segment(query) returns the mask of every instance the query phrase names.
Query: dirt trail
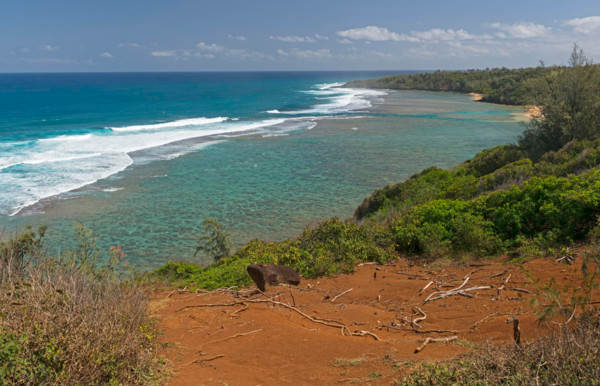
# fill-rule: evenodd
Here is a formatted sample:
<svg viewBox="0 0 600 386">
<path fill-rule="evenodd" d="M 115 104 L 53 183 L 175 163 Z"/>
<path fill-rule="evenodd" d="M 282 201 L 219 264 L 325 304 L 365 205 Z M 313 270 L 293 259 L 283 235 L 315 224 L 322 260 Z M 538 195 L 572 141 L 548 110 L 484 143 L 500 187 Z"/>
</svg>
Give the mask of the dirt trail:
<svg viewBox="0 0 600 386">
<path fill-rule="evenodd" d="M 163 353 L 173 364 L 175 374 L 169 383 L 173 385 L 315 385 L 349 383 L 374 384 L 390 384 L 420 361 L 449 359 L 467 351 L 476 344 L 485 340 L 510 343 L 513 338 L 512 325 L 505 323 L 508 316 L 519 315 L 522 341 L 534 340 L 545 332 L 536 322 L 536 308 L 531 304 L 534 297 L 542 304 L 548 301 L 539 295 L 540 287 L 554 278 L 561 287 L 566 284 L 575 289 L 581 281 L 580 259 L 572 266 L 556 262 L 552 259 L 530 261 L 522 266 L 492 262 L 434 270 L 402 261 L 383 266 L 369 265 L 358 267 L 355 274 L 303 281 L 298 288 L 276 287 L 267 288 L 267 293 L 250 295 L 254 288 L 206 293 L 170 291 L 156 293 L 152 305 L 154 313 L 159 317 L 164 334 L 162 340 L 169 344 Z M 435 291 L 446 291 L 461 286 L 465 293 L 423 303 Z M 459 338 L 449 343 L 429 343 L 419 354 L 414 351 L 427 337 L 440 338 L 452 336 Z M 469 288 L 487 286 L 494 288 L 474 290 Z M 425 291 L 421 289 L 433 281 Z M 222 306 L 205 305 L 229 304 Z"/>
</svg>

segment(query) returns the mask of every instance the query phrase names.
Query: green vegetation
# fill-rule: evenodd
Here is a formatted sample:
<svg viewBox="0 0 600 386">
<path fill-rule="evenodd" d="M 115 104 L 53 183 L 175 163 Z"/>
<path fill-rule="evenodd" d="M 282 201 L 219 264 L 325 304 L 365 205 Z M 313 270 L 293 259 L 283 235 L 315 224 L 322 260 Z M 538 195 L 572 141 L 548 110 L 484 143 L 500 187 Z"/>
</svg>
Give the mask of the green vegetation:
<svg viewBox="0 0 600 386">
<path fill-rule="evenodd" d="M 154 354 L 156 330 L 147 313 L 148 297 L 144 288 L 127 278 L 122 268 L 123 254 L 118 246 L 111 248 L 109 257 L 105 259 L 95 245 L 95 235 L 81 225 L 76 225 L 79 243 L 76 250 L 57 258 L 48 257 L 44 251 L 44 227 L 36 231 L 26 227 L 18 236 L 6 238 L 0 244 L 0 384 L 116 384 L 147 383 L 157 378 L 160 364 Z"/>
<path fill-rule="evenodd" d="M 203 228 L 202 232 L 198 237 L 198 244 L 195 252 L 194 257 L 200 252 L 210 255 L 215 262 L 229 255 L 232 248 L 232 244 L 229 233 L 224 231 L 222 224 L 219 223 L 217 219 L 213 218 L 205 217 L 203 224 Z"/>
<path fill-rule="evenodd" d="M 323 222 L 314 228 L 308 228 L 296 238 L 277 242 L 267 242 L 254 239 L 241 248 L 232 256 L 226 257 L 207 267 L 200 267 L 192 264 L 171 262 L 155 271 L 154 275 L 159 278 L 185 285 L 209 289 L 224 287 L 249 285 L 251 281 L 245 270 L 249 264 L 262 263 L 284 264 L 292 267 L 305 277 L 327 276 L 342 272 L 352 272 L 356 264 L 363 261 L 372 261 L 385 262 L 394 256 L 392 246 L 374 230 L 361 227 L 350 221 L 344 221 L 334 218 Z"/>
<path fill-rule="evenodd" d="M 484 150 L 471 159 L 448 170 L 429 168 L 403 182 L 377 190 L 359 205 L 352 220 L 330 219 L 306 230 L 296 238 L 273 243 L 253 240 L 230 256 L 221 258 L 209 267 L 199 267 L 183 263 L 170 263 L 155 272 L 155 276 L 188 285 L 210 289 L 224 286 L 245 285 L 251 283 L 245 272 L 246 265 L 259 262 L 289 265 L 306 277 L 317 277 L 352 271 L 357 263 L 363 261 L 386 261 L 400 254 L 416 259 L 446 257 L 457 260 L 485 258 L 507 252 L 522 256 L 538 256 L 549 250 L 590 237 L 600 213 L 600 154 L 600 67 L 590 63 L 575 44 L 569 67 L 560 67 L 512 70 L 495 70 L 406 75 L 350 83 L 356 85 L 402 88 L 485 92 L 503 103 L 539 103 L 543 117 L 532 120 L 517 144 L 504 145 Z M 215 240 L 218 231 L 206 239 Z"/>
<path fill-rule="evenodd" d="M 430 73 L 422 73 L 410 75 L 393 75 L 376 79 L 358 80 L 347 83 L 346 87 L 378 88 L 382 89 L 439 91 L 465 93 L 478 93 L 483 95 L 482 101 L 486 102 L 513 105 L 523 105 L 534 104 L 542 88 L 544 77 L 555 72 L 558 68 L 546 68 L 541 66 L 536 68 L 510 69 L 505 68 L 495 69 L 459 71 L 438 71 Z"/>
<path fill-rule="evenodd" d="M 215 219 L 205 218 L 195 253 L 210 255 L 215 262 L 207 266 L 172 261 L 150 274 L 153 279 L 177 285 L 208 289 L 250 285 L 246 267 L 255 263 L 287 264 L 307 279 L 351 272 L 359 262 L 372 261 L 383 263 L 401 255 L 411 259 L 434 259 L 445 256 L 458 261 L 489 258 L 505 252 L 526 258 L 585 239 L 596 246 L 600 237 L 600 67 L 590 63 L 575 45 L 569 67 L 449 72 L 393 77 L 350 83 L 357 86 L 483 93 L 486 101 L 513 104 L 537 104 L 543 114 L 529 123 L 518 143 L 489 148 L 447 171 L 433 166 L 400 183 L 378 189 L 362 201 L 351 220 L 329 219 L 306 229 L 297 237 L 273 243 L 254 239 L 232 254 L 229 235 Z M 156 332 L 147 313 L 147 296 L 142 286 L 124 271 L 120 247 L 111 248 L 108 259 L 96 248 L 93 232 L 77 224 L 78 248 L 58 258 L 48 257 L 44 252 L 44 228 L 26 230 L 0 242 L 0 382 L 21 384 L 46 383 L 93 384 L 145 383 L 155 379 L 160 366 L 153 354 Z M 550 302 L 543 316 L 574 314 L 575 306 L 585 313 L 579 320 L 564 320 L 556 334 L 519 348 L 484 346 L 464 357 L 439 365 L 424 365 L 402 382 L 411 384 L 496 383 L 591 383 L 600 379 L 598 317 L 590 299 L 598 288 L 598 254 L 584 261 L 584 281 L 569 303 L 551 283 L 546 289 Z M 336 366 L 353 366 L 362 363 L 356 360 L 336 360 Z"/>
<path fill-rule="evenodd" d="M 541 95 L 536 99 L 536 103 L 540 108 L 543 118 L 538 118 L 533 120 L 520 138 L 519 143 L 528 153 L 533 160 L 537 160 L 548 151 L 555 151 L 574 140 L 582 140 L 596 138 L 600 135 L 600 66 L 592 64 L 575 44 L 569 61 L 570 67 L 557 69 L 541 83 Z"/>
</svg>

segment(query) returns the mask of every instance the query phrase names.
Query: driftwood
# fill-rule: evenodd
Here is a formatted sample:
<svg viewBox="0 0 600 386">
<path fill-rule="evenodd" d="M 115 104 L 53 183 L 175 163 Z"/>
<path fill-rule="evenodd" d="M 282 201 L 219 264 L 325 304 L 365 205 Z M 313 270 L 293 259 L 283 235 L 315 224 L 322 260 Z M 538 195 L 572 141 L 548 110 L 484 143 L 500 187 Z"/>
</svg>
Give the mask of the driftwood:
<svg viewBox="0 0 600 386">
<path fill-rule="evenodd" d="M 426 338 L 422 345 L 416 348 L 415 349 L 414 353 L 418 353 L 424 349 L 429 343 L 446 343 L 455 340 L 459 339 L 458 338 L 457 336 L 450 336 L 452 337 L 440 338 L 432 338 L 430 337 Z"/>
</svg>

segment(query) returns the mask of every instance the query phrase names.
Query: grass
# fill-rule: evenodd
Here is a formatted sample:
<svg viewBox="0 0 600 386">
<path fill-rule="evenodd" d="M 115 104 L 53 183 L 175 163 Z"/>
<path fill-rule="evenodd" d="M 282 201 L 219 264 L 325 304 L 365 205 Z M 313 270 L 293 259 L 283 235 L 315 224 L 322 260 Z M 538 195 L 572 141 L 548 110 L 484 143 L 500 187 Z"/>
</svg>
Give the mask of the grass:
<svg viewBox="0 0 600 386">
<path fill-rule="evenodd" d="M 365 362 L 365 358 L 361 357 L 356 358 L 352 359 L 336 358 L 334 361 L 334 366 L 337 367 L 355 367 L 360 365 Z"/>
<path fill-rule="evenodd" d="M 423 363 L 410 375 L 399 380 L 396 384 L 405 385 L 469 384 L 478 385 L 517 384 L 531 385 L 540 384 L 583 384 L 596 385 L 600 384 L 600 313 L 595 310 L 570 324 L 563 324 L 553 330 L 546 336 L 535 341 L 518 346 L 511 344 L 500 346 L 489 343 L 481 345 L 478 349 L 455 360 L 439 363 Z"/>
</svg>

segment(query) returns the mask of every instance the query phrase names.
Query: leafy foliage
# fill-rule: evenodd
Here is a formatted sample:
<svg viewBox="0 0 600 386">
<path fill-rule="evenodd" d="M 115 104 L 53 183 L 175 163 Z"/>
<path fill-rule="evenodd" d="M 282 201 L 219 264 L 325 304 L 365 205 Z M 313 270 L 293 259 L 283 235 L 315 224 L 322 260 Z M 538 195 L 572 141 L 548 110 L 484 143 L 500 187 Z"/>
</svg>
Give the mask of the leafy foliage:
<svg viewBox="0 0 600 386">
<path fill-rule="evenodd" d="M 230 240 L 230 234 L 223 229 L 223 225 L 219 223 L 217 219 L 213 218 L 205 217 L 203 224 L 203 228 L 202 232 L 198 237 L 198 242 L 194 256 L 201 252 L 205 253 L 213 257 L 214 260 L 217 261 L 229 255 L 232 247 L 232 243 Z"/>
<path fill-rule="evenodd" d="M 483 95 L 482 101 L 512 105 L 521 105 L 534 104 L 538 96 L 542 91 L 543 78 L 553 70 L 553 68 L 538 67 L 534 68 L 513 69 L 501 68 L 481 70 L 455 71 L 437 71 L 430 73 L 422 73 L 410 75 L 394 75 L 375 79 L 351 81 L 345 85 L 349 87 L 382 88 L 387 89 L 408 90 L 445 91 L 465 93 L 478 93 Z"/>
<path fill-rule="evenodd" d="M 288 265 L 305 277 L 327 276 L 343 272 L 352 272 L 356 264 L 362 261 L 375 261 L 384 262 L 393 257 L 393 247 L 377 240 L 386 238 L 374 231 L 362 228 L 351 222 L 347 222 L 333 218 L 325 221 L 313 228 L 307 228 L 297 238 L 276 242 L 266 242 L 255 239 L 246 244 L 232 256 L 224 258 L 207 267 L 198 267 L 190 264 L 171 262 L 155 271 L 154 276 L 187 285 L 208 289 L 229 286 L 237 286 L 250 284 L 250 279 L 245 271 L 248 264 L 267 263 Z"/>
<path fill-rule="evenodd" d="M 541 87 L 543 91 L 535 102 L 540 108 L 542 116 L 532 120 L 519 140 L 519 144 L 527 151 L 532 159 L 537 160 L 546 152 L 558 150 L 570 141 L 577 140 L 596 139 L 600 134 L 600 66 L 595 65 L 588 60 L 578 46 L 574 45 L 570 60 L 570 66 L 555 69 L 545 77 Z"/>
</svg>

